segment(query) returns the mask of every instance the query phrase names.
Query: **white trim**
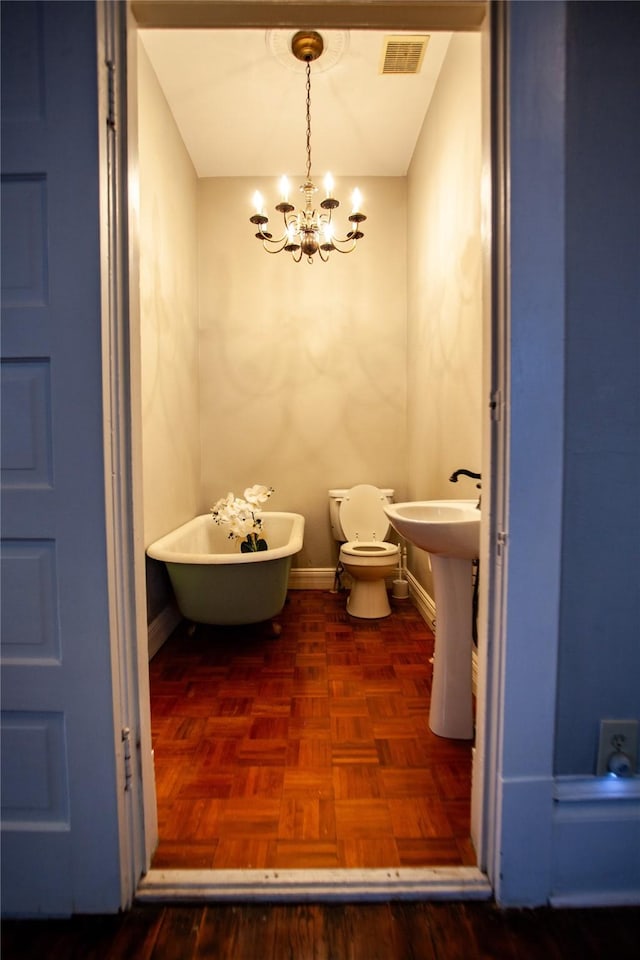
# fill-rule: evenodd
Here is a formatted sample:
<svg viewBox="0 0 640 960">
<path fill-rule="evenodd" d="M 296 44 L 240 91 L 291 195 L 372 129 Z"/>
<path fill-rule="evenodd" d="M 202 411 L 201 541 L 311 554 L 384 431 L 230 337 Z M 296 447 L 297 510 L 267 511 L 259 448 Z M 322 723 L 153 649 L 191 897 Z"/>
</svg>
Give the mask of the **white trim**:
<svg viewBox="0 0 640 960">
<path fill-rule="evenodd" d="M 334 568 L 292 568 L 289 575 L 288 588 L 295 590 L 311 589 L 324 590 L 331 590 L 334 584 L 335 574 Z"/>
<path fill-rule="evenodd" d="M 129 292 L 132 276 L 125 258 L 128 251 L 128 132 L 126 126 L 126 9 L 101 0 L 97 5 L 98 71 L 100 90 L 101 147 L 102 347 L 105 468 L 105 498 L 114 729 L 119 827 L 120 907 L 129 907 L 140 876 L 147 870 L 154 841 L 146 839 L 157 837 L 157 820 L 149 713 L 140 707 L 148 701 L 148 668 L 142 643 L 131 643 L 132 638 L 143 638 L 146 621 L 144 577 L 144 553 L 141 549 L 141 496 L 138 437 L 131 415 L 137 390 L 132 375 Z M 126 781 L 124 730 L 129 730 L 132 744 L 131 777 Z M 107 122 L 107 110 L 112 111 L 112 122 Z"/>
<path fill-rule="evenodd" d="M 107 106 L 111 95 L 108 88 L 106 64 L 114 61 L 117 42 L 117 10 L 100 1 L 96 5 L 98 98 L 100 143 L 99 175 L 100 184 L 101 308 L 101 332 L 105 513 L 110 652 L 112 676 L 116 794 L 117 798 L 120 881 L 120 908 L 130 903 L 137 881 L 134 868 L 136 823 L 140 808 L 124 790 L 124 765 L 122 761 L 122 730 L 130 724 L 130 703 L 124 678 L 129 670 L 131 653 L 124 640 L 133 633 L 132 621 L 128 525 L 131 519 L 128 512 L 129 457 L 125 454 L 128 438 L 127 422 L 123 417 L 128 379 L 126 367 L 124 381 L 119 377 L 124 323 L 121 263 L 122 236 L 119 213 L 121 198 L 118 188 L 118 146 L 114 130 L 108 131 Z"/>
<path fill-rule="evenodd" d="M 406 575 L 409 584 L 410 594 L 420 614 L 432 630 L 435 630 L 436 614 L 436 608 L 434 600 L 411 572 L 407 570 Z"/>
<path fill-rule="evenodd" d="M 493 755 L 489 716 L 491 697 L 489 644 L 499 631 L 499 618 L 495 618 L 496 596 L 501 584 L 495 570 L 496 559 L 490 545 L 495 542 L 494 529 L 496 510 L 506 486 L 507 464 L 500 452 L 500 439 L 506 426 L 506 419 L 497 399 L 505 396 L 506 366 L 502 362 L 505 337 L 503 314 L 497 309 L 499 284 L 497 280 L 500 262 L 497 246 L 500 236 L 496 226 L 501 192 L 498 185 L 499 166 L 501 154 L 498 141 L 493 136 L 500 78 L 494 65 L 498 56 L 499 41 L 493 4 L 489 3 L 481 34 L 482 168 L 480 194 L 481 199 L 483 291 L 482 327 L 482 394 L 485 404 L 482 414 L 482 514 L 480 534 L 480 555 L 477 621 L 477 648 L 473 651 L 472 674 L 473 691 L 476 697 L 475 722 L 475 740 L 473 748 L 470 823 L 471 840 L 478 858 L 478 866 L 485 871 L 492 833 L 486 814 L 488 806 L 487 795 L 491 788 L 490 759 Z"/>
<path fill-rule="evenodd" d="M 230 901 L 234 902 L 277 901 L 303 902 L 366 901 L 397 899 L 418 899 L 441 900 L 449 899 L 488 900 L 493 895 L 488 879 L 475 867 L 443 868 L 391 868 L 378 869 L 276 870 L 150 870 L 138 887 L 136 898 L 138 902 L 177 901 Z"/>
<path fill-rule="evenodd" d="M 166 641 L 182 619 L 182 616 L 177 608 L 172 604 L 168 604 L 161 611 L 151 622 L 148 626 L 148 659 L 151 660 Z"/>
<path fill-rule="evenodd" d="M 290 570 L 288 585 L 288 589 L 310 590 L 329 590 L 333 592 L 338 592 L 333 590 L 336 579 L 336 569 L 332 567 L 310 568 L 294 568 Z M 351 585 L 351 579 L 346 571 L 342 571 L 340 576 L 343 590 L 348 591 Z M 391 590 L 393 578 L 386 580 L 387 586 Z"/>
<path fill-rule="evenodd" d="M 123 356 L 111 360 L 116 378 L 121 377 L 126 381 L 128 390 L 123 411 L 125 422 L 117 425 L 118 431 L 127 430 L 129 442 L 129 462 L 127 500 L 129 532 L 132 553 L 130 567 L 135 614 L 135 632 L 130 636 L 132 668 L 122 679 L 132 692 L 133 706 L 131 729 L 137 748 L 137 762 L 134 774 L 136 797 L 140 794 L 142 802 L 133 830 L 130 855 L 136 881 L 149 867 L 158 839 L 156 790 L 151 731 L 150 697 L 148 660 L 145 557 L 142 463 L 142 403 L 140 379 L 141 359 L 139 294 L 140 290 L 139 270 L 138 117 L 137 84 L 137 32 L 129 3 L 119 10 L 119 43 L 116 62 L 119 66 L 116 111 L 122 145 L 127 155 L 121 156 L 120 189 L 127 208 L 121 211 L 122 225 L 120 257 L 126 281 L 127 300 L 122 316 Z"/>
</svg>

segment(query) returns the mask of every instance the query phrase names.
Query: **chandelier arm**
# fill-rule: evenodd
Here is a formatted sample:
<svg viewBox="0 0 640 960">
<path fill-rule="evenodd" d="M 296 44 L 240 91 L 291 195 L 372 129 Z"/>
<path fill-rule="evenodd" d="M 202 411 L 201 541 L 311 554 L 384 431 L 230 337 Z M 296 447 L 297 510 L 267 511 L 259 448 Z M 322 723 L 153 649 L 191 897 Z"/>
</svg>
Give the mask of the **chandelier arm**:
<svg viewBox="0 0 640 960">
<path fill-rule="evenodd" d="M 277 244 L 287 239 L 288 235 L 286 230 L 280 237 L 274 238 L 271 234 L 264 230 L 262 226 L 260 226 L 258 232 L 254 235 L 259 239 L 263 241 L 267 241 L 272 243 Z"/>
<path fill-rule="evenodd" d="M 346 238 L 344 239 L 332 237 L 332 244 L 334 249 L 339 253 L 346 254 L 353 252 L 356 248 L 357 244 L 357 239 L 353 238 L 352 239 Z M 340 245 L 344 245 L 346 244 L 351 244 L 347 249 L 341 249 Z"/>
<path fill-rule="evenodd" d="M 265 234 L 261 229 L 260 232 L 255 235 L 262 243 L 263 249 L 268 253 L 273 254 L 281 252 L 287 245 L 290 241 L 289 235 L 286 231 L 280 238 L 274 238 L 270 235 Z"/>
<path fill-rule="evenodd" d="M 267 246 L 267 243 L 272 242 L 272 241 L 263 240 L 263 247 L 266 252 L 270 254 L 276 254 L 282 251 L 286 244 L 284 241 L 278 246 L 273 249 Z"/>
<path fill-rule="evenodd" d="M 284 243 L 283 245 L 278 247 L 274 249 L 270 249 L 268 246 L 264 245 L 264 250 L 269 254 L 275 255 L 276 254 L 281 253 L 284 248 Z"/>
<path fill-rule="evenodd" d="M 297 216 L 294 214 L 283 214 L 283 217 L 285 229 L 285 234 L 288 235 L 290 227 L 296 228 L 297 233 Z"/>
</svg>

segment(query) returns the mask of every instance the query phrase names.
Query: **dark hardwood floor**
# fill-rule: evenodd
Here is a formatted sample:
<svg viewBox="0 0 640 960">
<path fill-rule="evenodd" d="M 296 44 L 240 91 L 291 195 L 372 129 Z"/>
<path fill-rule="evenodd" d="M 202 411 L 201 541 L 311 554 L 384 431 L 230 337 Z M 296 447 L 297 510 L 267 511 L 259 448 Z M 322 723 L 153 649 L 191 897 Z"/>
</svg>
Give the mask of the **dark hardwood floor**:
<svg viewBox="0 0 640 960">
<path fill-rule="evenodd" d="M 403 903 L 380 904 L 185 906 L 138 906 L 122 915 L 96 917 L 77 917 L 67 920 L 4 921 L 2 932 L 2 960 L 237 960 L 480 960 L 637 960 L 640 934 L 640 908 L 626 908 L 599 910 L 500 910 L 488 903 Z"/>
<path fill-rule="evenodd" d="M 428 727 L 434 636 L 409 600 L 394 602 L 393 616 L 380 620 L 358 620 L 345 613 L 346 595 L 320 591 L 292 591 L 279 620 L 281 635 L 274 638 L 264 625 L 223 629 L 199 626 L 191 636 L 182 624 L 150 664 L 152 728 L 157 788 L 160 841 L 153 868 L 299 868 L 476 865 L 469 835 L 471 743 L 436 737 Z"/>
</svg>

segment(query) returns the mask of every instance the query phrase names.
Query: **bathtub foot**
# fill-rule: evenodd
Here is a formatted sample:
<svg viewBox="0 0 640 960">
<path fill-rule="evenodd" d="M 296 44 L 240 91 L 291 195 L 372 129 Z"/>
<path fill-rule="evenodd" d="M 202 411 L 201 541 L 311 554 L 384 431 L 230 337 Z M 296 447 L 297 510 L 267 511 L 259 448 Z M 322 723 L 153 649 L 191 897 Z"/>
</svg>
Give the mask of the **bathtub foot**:
<svg viewBox="0 0 640 960">
<path fill-rule="evenodd" d="M 194 634 L 196 630 L 196 626 L 198 626 L 194 623 L 192 622 L 188 624 L 187 629 L 187 636 L 191 638 Z"/>
<path fill-rule="evenodd" d="M 271 622 L 271 628 L 270 632 L 272 637 L 276 638 L 280 636 L 282 631 L 282 627 L 281 624 L 275 622 Z"/>
</svg>

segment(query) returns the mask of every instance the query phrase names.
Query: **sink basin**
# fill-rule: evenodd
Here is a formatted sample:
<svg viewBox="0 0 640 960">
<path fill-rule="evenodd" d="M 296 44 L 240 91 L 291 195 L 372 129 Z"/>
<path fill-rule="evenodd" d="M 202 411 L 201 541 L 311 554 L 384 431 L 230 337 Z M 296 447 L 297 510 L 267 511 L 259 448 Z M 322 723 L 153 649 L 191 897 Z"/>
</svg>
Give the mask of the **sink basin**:
<svg viewBox="0 0 640 960">
<path fill-rule="evenodd" d="M 473 560 L 479 556 L 480 521 L 480 510 L 477 509 L 475 500 L 431 500 L 383 504 L 385 512 L 395 530 L 405 539 L 433 555 L 461 559 Z"/>
</svg>

